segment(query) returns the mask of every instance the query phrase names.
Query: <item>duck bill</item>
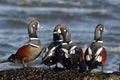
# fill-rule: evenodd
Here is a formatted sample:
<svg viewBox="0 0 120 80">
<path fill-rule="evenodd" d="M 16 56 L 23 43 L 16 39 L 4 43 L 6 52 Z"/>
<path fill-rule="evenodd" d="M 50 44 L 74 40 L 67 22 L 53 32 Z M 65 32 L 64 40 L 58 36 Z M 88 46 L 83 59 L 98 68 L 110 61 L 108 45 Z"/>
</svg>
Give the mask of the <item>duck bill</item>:
<svg viewBox="0 0 120 80">
<path fill-rule="evenodd" d="M 4 61 L 0 61 L 0 63 L 5 63 L 10 61 L 8 60 L 2 60 Z"/>
</svg>

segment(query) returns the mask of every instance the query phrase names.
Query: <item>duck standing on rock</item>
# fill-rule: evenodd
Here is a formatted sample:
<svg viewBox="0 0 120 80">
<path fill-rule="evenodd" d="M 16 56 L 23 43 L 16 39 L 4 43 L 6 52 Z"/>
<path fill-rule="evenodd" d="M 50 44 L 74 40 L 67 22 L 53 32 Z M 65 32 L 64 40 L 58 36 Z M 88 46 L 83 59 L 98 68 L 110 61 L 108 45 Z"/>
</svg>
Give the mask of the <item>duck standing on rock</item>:
<svg viewBox="0 0 120 80">
<path fill-rule="evenodd" d="M 94 40 L 88 48 L 86 49 L 84 58 L 90 72 L 93 68 L 94 69 L 98 67 L 96 66 L 101 66 L 102 68 L 102 73 L 103 71 L 103 65 L 105 64 L 106 60 L 107 53 L 106 50 L 103 45 L 102 34 L 105 30 L 104 26 L 102 25 L 104 24 L 98 24 L 95 30 L 94 35 Z"/>
<path fill-rule="evenodd" d="M 59 24 L 54 28 L 53 35 L 53 42 L 47 47 L 43 53 L 42 59 L 42 63 L 49 66 L 52 65 L 56 64 L 58 62 L 55 56 L 55 50 L 60 44 L 63 40 L 61 39 L 60 34 L 56 32 L 56 31 L 63 25 Z"/>
<path fill-rule="evenodd" d="M 41 43 L 36 33 L 36 32 L 38 28 L 43 28 L 38 24 L 40 23 L 36 20 L 32 20 L 29 25 L 28 27 L 29 41 L 24 45 L 20 48 L 18 49 L 16 53 L 11 55 L 12 56 L 9 56 L 7 60 L 1 61 L 0 63 L 7 62 L 12 62 L 18 64 L 19 63 L 23 64 L 23 67 L 27 67 L 27 64 L 35 59 L 40 55 L 42 48 Z"/>
<path fill-rule="evenodd" d="M 79 67 L 81 71 L 85 71 L 86 69 L 86 68 L 83 58 L 83 52 L 81 48 L 77 46 L 77 44 L 71 41 L 71 33 L 67 26 L 65 26 L 63 25 L 62 27 L 58 28 L 57 33 L 61 34 L 61 35 L 63 38 L 63 40 L 61 44 L 60 43 L 60 47 L 59 45 L 55 51 L 55 56 L 57 57 L 58 61 L 59 62 L 63 65 L 65 69 L 76 68 L 79 66 Z"/>
</svg>

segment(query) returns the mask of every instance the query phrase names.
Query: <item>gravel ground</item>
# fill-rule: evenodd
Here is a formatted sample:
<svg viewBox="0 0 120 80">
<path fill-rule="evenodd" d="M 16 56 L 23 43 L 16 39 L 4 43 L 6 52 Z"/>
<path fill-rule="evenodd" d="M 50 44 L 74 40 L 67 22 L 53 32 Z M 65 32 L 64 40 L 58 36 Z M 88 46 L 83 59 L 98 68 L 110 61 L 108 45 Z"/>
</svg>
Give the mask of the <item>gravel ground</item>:
<svg viewBox="0 0 120 80">
<path fill-rule="evenodd" d="M 29 67 L 30 68 L 26 68 L 16 69 L 6 70 L 0 71 L 0 80 L 120 80 L 120 72 L 115 72 L 110 74 L 106 73 L 96 72 L 96 73 L 94 72 L 89 73 L 91 72 L 89 72 L 79 73 L 77 69 L 65 70 L 59 70 L 55 71 L 57 70 L 43 69 L 39 68 Z"/>
</svg>

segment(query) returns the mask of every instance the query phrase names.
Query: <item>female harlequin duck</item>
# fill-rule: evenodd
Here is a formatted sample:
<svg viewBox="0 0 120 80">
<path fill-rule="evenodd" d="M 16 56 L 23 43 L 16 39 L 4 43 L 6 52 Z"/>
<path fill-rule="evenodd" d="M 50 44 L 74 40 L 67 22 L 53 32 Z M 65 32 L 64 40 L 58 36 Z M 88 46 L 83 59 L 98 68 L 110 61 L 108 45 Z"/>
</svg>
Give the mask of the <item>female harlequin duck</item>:
<svg viewBox="0 0 120 80">
<path fill-rule="evenodd" d="M 55 49 L 59 46 L 62 41 L 62 40 L 59 33 L 57 33 L 57 30 L 63 25 L 59 24 L 54 28 L 53 35 L 53 42 L 47 47 L 43 53 L 42 62 L 43 63 L 46 65 L 48 65 L 48 66 L 56 64 L 58 62 L 55 56 Z"/>
<path fill-rule="evenodd" d="M 103 65 L 105 64 L 106 60 L 106 54 L 107 56 L 106 50 L 103 45 L 102 36 L 102 32 L 106 30 L 105 29 L 103 25 L 104 24 L 98 24 L 95 30 L 94 35 L 94 40 L 91 44 L 90 47 L 87 48 L 85 52 L 85 56 L 84 56 L 86 64 L 87 64 L 89 71 L 90 71 L 95 68 L 97 68 L 97 66 L 101 66 L 102 68 L 102 72 L 103 70 Z"/>
<path fill-rule="evenodd" d="M 32 61 L 38 57 L 41 52 L 42 48 L 41 43 L 36 33 L 36 30 L 41 27 L 39 24 L 40 23 L 36 20 L 32 20 L 29 25 L 28 28 L 29 39 L 28 43 L 27 43 L 20 48 L 18 49 L 16 53 L 11 55 L 7 60 L 3 61 L 1 61 L 1 63 L 4 62 L 8 62 L 19 63 L 23 64 L 23 67 L 27 67 L 27 63 L 31 62 Z"/>
<path fill-rule="evenodd" d="M 63 39 L 63 41 L 60 45 L 60 46 L 57 47 L 55 51 L 55 55 L 57 58 L 58 62 L 59 62 L 63 65 L 65 69 L 75 68 L 79 66 L 81 71 L 85 71 L 86 69 L 86 68 L 83 58 L 83 52 L 81 48 L 77 46 L 77 44 L 72 42 L 71 39 L 71 33 L 69 29 L 65 26 L 63 25 L 62 27 L 58 28 L 57 32 L 62 35 Z"/>
</svg>

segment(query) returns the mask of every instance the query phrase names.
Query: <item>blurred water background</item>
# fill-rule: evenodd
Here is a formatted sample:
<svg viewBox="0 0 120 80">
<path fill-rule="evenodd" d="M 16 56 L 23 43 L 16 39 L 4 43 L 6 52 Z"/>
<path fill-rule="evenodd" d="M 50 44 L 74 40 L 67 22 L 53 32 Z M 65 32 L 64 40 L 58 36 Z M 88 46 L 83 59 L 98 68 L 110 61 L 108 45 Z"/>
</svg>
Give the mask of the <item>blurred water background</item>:
<svg viewBox="0 0 120 80">
<path fill-rule="evenodd" d="M 41 25 L 45 27 L 37 32 L 40 39 L 44 47 L 46 47 L 52 40 L 52 32 L 55 26 L 60 23 L 66 25 L 70 28 L 73 42 L 77 42 L 79 46 L 80 46 L 84 49 L 86 49 L 86 46 L 90 44 L 93 39 L 94 34 L 94 30 L 97 24 L 100 23 L 104 24 L 105 27 L 107 31 L 106 33 L 103 33 L 103 37 L 104 45 L 106 48 L 108 53 L 107 57 L 107 61 L 104 69 L 107 71 L 108 70 L 118 71 L 118 63 L 120 63 L 120 0 L 0 0 L 0 60 L 5 59 L 10 55 L 16 52 L 16 50 L 20 47 L 26 42 L 28 41 L 27 26 L 30 21 L 34 19 L 38 19 L 39 20 Z M 5 64 L 0 64 L 0 69 L 6 69 L 22 67 L 23 66 L 19 66 L 12 63 L 3 63 Z M 31 66 L 41 67 L 40 62 L 40 58 L 42 57 L 40 57 L 32 63 Z"/>
</svg>

